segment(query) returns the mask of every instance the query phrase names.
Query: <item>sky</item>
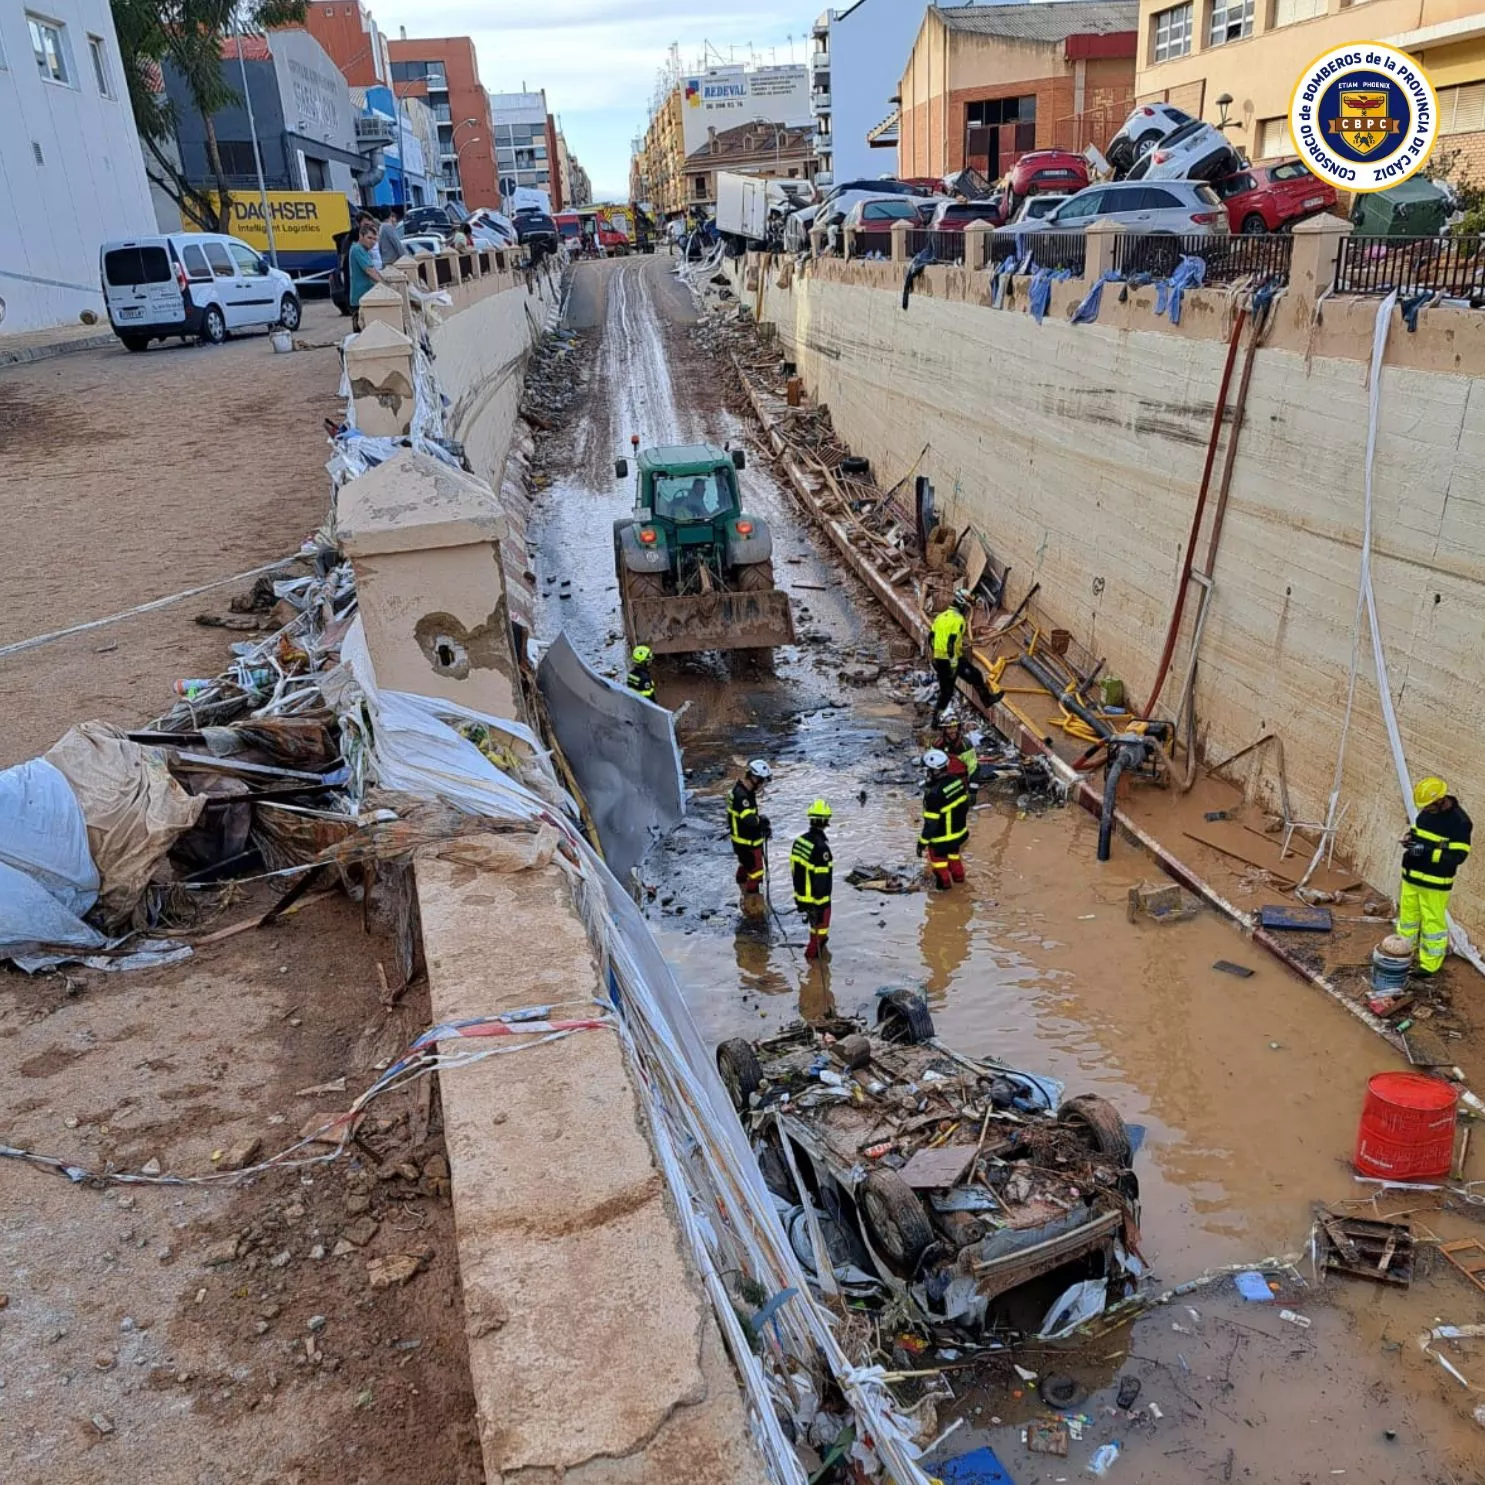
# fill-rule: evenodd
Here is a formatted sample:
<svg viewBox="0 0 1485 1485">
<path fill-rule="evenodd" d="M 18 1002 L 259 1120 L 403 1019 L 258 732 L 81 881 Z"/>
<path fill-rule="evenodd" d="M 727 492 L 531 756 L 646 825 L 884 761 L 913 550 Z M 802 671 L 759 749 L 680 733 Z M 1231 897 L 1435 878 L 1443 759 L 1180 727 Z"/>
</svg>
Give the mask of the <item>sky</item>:
<svg viewBox="0 0 1485 1485">
<path fill-rule="evenodd" d="M 747 61 L 749 45 L 763 62 L 789 62 L 791 34 L 794 61 L 807 61 L 810 28 L 829 0 L 762 0 L 750 7 L 737 0 L 493 0 L 485 5 L 462 0 L 424 0 L 415 6 L 404 0 L 366 0 L 381 30 L 392 40 L 405 25 L 409 36 L 470 35 L 475 42 L 481 79 L 489 92 L 546 91 L 549 111 L 558 116 L 568 144 L 590 174 L 595 200 L 627 201 L 632 139 L 645 128 L 650 98 L 672 42 L 679 42 L 682 67 L 692 67 L 708 41 L 727 60 Z"/>
</svg>

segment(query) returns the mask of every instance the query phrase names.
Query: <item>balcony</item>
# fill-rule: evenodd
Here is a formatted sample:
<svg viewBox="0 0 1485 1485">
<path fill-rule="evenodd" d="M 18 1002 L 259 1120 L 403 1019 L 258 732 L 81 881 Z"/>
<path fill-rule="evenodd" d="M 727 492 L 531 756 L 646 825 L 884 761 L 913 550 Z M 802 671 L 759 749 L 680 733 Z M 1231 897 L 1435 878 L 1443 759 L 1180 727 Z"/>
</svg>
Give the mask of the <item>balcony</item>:
<svg viewBox="0 0 1485 1485">
<path fill-rule="evenodd" d="M 827 90 L 813 93 L 811 97 L 811 109 L 816 114 L 830 112 L 832 104 L 831 93 Z"/>
<path fill-rule="evenodd" d="M 813 52 L 811 59 L 812 69 L 817 72 L 829 69 L 830 62 L 830 56 L 828 51 L 824 49 L 818 49 Z"/>
<path fill-rule="evenodd" d="M 822 188 L 831 186 L 834 182 L 833 172 L 830 170 L 818 170 L 815 174 L 813 178 L 815 185 Z"/>
<path fill-rule="evenodd" d="M 378 114 L 358 116 L 355 120 L 355 136 L 358 147 L 364 150 L 383 148 L 390 145 L 396 137 L 396 130 L 392 120 Z"/>
</svg>

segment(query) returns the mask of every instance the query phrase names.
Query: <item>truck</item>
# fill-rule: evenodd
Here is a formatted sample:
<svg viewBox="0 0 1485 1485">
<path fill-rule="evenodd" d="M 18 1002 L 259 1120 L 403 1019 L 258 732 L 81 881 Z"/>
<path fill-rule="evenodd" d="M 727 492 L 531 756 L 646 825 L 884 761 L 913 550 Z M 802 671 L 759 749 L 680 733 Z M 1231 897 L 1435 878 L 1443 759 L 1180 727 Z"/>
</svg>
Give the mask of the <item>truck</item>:
<svg viewBox="0 0 1485 1485">
<path fill-rule="evenodd" d="M 794 642 L 795 632 L 788 594 L 775 586 L 771 533 L 764 519 L 743 511 L 736 473 L 745 467 L 745 451 L 705 444 L 639 448 L 638 436 L 632 437 L 636 503 L 631 515 L 614 521 L 613 541 L 624 626 L 629 646 L 646 645 L 657 655 L 733 649 L 763 651 Z M 614 470 L 620 480 L 630 477 L 630 460 L 619 457 Z"/>
<path fill-rule="evenodd" d="M 784 224 L 789 214 L 813 201 L 815 193 L 810 182 L 794 178 L 762 178 L 727 172 L 718 172 L 715 229 L 733 252 L 766 245 L 774 247 L 782 246 Z"/>
</svg>

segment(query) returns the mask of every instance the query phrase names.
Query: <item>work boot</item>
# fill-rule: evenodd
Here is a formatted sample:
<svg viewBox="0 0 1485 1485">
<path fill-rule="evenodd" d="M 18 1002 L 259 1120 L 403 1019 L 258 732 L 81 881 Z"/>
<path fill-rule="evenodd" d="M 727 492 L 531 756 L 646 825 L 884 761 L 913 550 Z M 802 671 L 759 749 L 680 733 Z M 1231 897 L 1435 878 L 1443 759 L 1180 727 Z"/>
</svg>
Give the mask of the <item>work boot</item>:
<svg viewBox="0 0 1485 1485">
<path fill-rule="evenodd" d="M 760 893 L 743 893 L 741 900 L 741 909 L 743 917 L 748 920 L 755 922 L 764 920 L 767 914 L 766 905 Z"/>
</svg>

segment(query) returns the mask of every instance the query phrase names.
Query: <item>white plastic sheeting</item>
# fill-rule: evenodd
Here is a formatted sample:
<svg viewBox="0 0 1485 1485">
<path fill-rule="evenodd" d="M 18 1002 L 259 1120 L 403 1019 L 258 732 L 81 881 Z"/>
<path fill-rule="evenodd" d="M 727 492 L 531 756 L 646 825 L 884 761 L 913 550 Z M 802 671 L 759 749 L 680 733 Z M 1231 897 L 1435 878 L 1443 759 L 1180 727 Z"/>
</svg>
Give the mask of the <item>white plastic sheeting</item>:
<svg viewBox="0 0 1485 1485">
<path fill-rule="evenodd" d="M 565 838 L 556 860 L 570 875 L 573 895 L 599 959 L 606 991 L 620 1011 L 621 1036 L 635 1071 L 634 1086 L 647 1103 L 655 1145 L 686 1238 L 745 1388 L 756 1442 L 776 1481 L 806 1485 L 806 1475 L 780 1423 L 780 1413 L 798 1419 L 818 1409 L 818 1389 L 810 1374 L 829 1369 L 855 1422 L 854 1456 L 872 1477 L 912 1485 L 928 1485 L 908 1423 L 898 1414 L 878 1368 L 855 1368 L 836 1338 L 832 1314 L 811 1297 L 808 1280 L 774 1210 L 751 1149 L 677 986 L 637 907 L 577 829 L 570 814 L 552 809 L 548 799 L 555 782 L 539 793 L 496 769 L 475 747 L 438 719 L 460 709 L 444 701 L 376 690 L 359 628 L 353 628 L 342 653 L 362 687 L 368 724 L 370 772 L 386 787 L 439 796 L 464 809 L 504 822 L 554 823 Z M 745 1274 L 778 1303 L 754 1353 L 723 1275 Z M 519 723 L 481 718 L 488 725 L 517 737 L 530 735 Z"/>
</svg>

